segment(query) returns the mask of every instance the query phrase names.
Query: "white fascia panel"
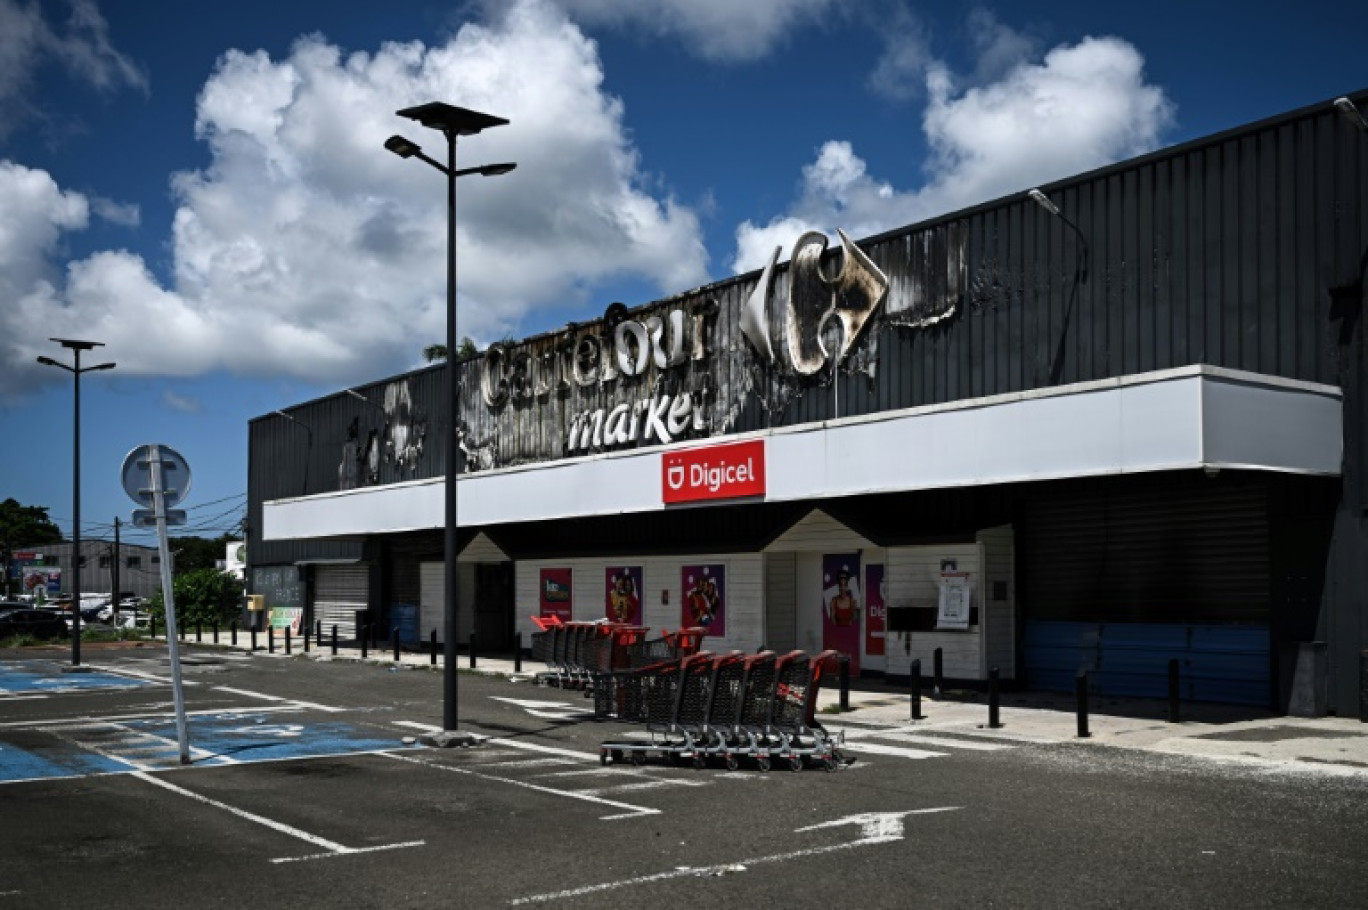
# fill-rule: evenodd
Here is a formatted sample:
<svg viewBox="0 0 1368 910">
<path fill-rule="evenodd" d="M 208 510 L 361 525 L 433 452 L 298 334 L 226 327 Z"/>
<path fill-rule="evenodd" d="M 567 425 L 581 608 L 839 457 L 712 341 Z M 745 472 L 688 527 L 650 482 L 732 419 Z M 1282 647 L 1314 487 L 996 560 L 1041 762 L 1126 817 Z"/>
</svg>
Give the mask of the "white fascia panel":
<svg viewBox="0 0 1368 910">
<path fill-rule="evenodd" d="M 1207 467 L 1228 467 L 1329 475 L 1339 474 L 1342 442 L 1341 393 L 1335 388 L 1203 366 L 1154 373 L 682 444 L 707 446 L 749 438 L 766 439 L 767 501 L 801 500 L 850 495 Z M 661 449 L 604 454 L 463 476 L 459 483 L 459 521 L 467 526 L 661 510 Z M 265 503 L 263 534 L 267 540 L 356 536 L 442 527 L 442 478 Z"/>
</svg>

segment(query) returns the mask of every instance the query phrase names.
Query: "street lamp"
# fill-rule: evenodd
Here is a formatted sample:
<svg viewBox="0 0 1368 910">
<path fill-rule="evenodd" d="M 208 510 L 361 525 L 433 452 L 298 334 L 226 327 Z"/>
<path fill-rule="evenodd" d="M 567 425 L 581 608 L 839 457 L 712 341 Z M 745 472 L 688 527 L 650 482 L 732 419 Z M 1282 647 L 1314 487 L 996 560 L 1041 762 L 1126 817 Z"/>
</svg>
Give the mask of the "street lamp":
<svg viewBox="0 0 1368 910">
<path fill-rule="evenodd" d="M 468 175 L 493 176 L 507 173 L 516 167 L 515 163 L 501 163 L 460 170 L 456 168 L 456 137 L 479 134 L 484 129 L 508 124 L 506 119 L 438 102 L 398 110 L 396 114 L 443 133 L 447 140 L 448 152 L 446 165 L 422 153 L 421 147 L 401 136 L 391 136 L 384 144 L 387 149 L 403 158 L 416 157 L 445 174 L 448 186 L 446 338 L 446 368 L 450 415 L 450 431 L 445 448 L 444 515 L 444 645 L 443 732 L 425 740 L 437 746 L 469 745 L 474 738 L 458 733 L 456 650 L 458 526 L 457 497 L 456 435 L 460 385 L 455 361 L 457 346 L 456 267 L 456 178 Z"/>
<path fill-rule="evenodd" d="M 45 356 L 36 357 L 38 363 L 59 368 L 71 373 L 74 379 L 73 487 L 72 550 L 72 578 L 71 591 L 73 603 L 72 644 L 72 667 L 78 667 L 81 663 L 80 645 L 81 633 L 81 570 L 80 453 L 80 376 L 86 372 L 114 369 L 115 363 L 104 363 L 82 368 L 80 364 L 81 353 L 103 345 L 103 343 L 68 339 L 49 338 L 73 352 L 74 364 L 70 366 Z"/>
</svg>

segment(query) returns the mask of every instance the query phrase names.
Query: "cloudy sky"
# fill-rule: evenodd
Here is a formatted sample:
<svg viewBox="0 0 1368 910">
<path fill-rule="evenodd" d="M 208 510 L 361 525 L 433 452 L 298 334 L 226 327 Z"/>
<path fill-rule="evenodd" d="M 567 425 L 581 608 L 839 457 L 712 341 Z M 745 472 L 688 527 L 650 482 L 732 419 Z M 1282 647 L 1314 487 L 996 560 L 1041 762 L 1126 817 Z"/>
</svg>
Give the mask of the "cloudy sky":
<svg viewBox="0 0 1368 910">
<path fill-rule="evenodd" d="M 516 160 L 512 174 L 460 181 L 458 249 L 461 334 L 483 341 L 528 335 L 599 314 L 614 300 L 633 305 L 762 266 L 769 251 L 812 229 L 866 236 L 1368 86 L 1362 46 L 1368 10 L 1348 3 L 1255 4 L 1236 15 L 1190 2 L 1113 5 L 1044 0 L 1024 15 L 1013 8 L 899 0 L 500 0 L 388 4 L 243 0 L 214 6 L 169 0 L 0 0 L 0 497 L 45 506 L 66 530 L 71 516 L 71 375 L 34 362 L 40 354 L 70 361 L 51 336 L 104 342 L 83 364 L 113 360 L 118 368 L 82 379 L 83 533 L 104 538 L 132 506 L 118 486 L 123 455 L 144 442 L 166 443 L 185 453 L 197 478 L 188 503 L 197 529 L 212 536 L 236 523 L 246 491 L 246 420 L 300 401 L 411 368 L 444 333 L 445 181 L 429 167 L 386 153 L 383 140 L 399 131 L 441 157 L 443 137 L 394 116 L 399 108 L 437 99 L 506 117 L 511 124 L 461 141 L 459 166 Z"/>
</svg>

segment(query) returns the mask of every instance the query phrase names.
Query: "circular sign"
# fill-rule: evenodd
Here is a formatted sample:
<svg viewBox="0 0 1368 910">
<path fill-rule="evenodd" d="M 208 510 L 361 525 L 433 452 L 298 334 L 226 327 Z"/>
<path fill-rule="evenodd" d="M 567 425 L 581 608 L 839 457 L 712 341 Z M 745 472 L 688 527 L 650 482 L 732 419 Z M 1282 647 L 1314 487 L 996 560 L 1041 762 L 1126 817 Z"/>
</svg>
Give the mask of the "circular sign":
<svg viewBox="0 0 1368 910">
<path fill-rule="evenodd" d="M 134 449 L 126 456 L 122 468 L 122 482 L 124 490 L 134 502 L 149 509 L 154 507 L 152 483 L 152 465 L 154 460 L 159 460 L 164 509 L 170 509 L 184 500 L 191 486 L 191 472 L 185 458 L 167 445 L 149 444 Z"/>
</svg>

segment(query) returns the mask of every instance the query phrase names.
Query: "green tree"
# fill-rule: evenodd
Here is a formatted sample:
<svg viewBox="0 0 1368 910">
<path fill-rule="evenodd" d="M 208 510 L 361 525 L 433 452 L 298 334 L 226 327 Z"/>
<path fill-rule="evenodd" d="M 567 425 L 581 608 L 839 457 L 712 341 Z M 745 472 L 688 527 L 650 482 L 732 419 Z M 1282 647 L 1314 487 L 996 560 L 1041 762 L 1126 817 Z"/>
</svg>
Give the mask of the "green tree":
<svg viewBox="0 0 1368 910">
<path fill-rule="evenodd" d="M 64 538 L 60 529 L 48 516 L 48 507 L 22 505 L 12 497 L 0 502 L 0 546 L 10 547 L 39 546 L 61 542 Z"/>
<path fill-rule="evenodd" d="M 174 554 L 174 566 L 177 574 L 204 569 L 214 569 L 218 561 L 225 559 L 228 543 L 241 539 L 231 534 L 225 534 L 213 539 L 198 537 L 168 537 L 168 547 Z"/>
<path fill-rule="evenodd" d="M 239 616 L 244 590 L 243 583 L 230 575 L 212 568 L 194 570 L 178 574 L 172 579 L 178 623 L 188 630 L 197 622 L 208 626 L 216 622 L 227 623 Z M 153 597 L 148 611 L 161 618 L 165 615 L 164 597 L 160 591 Z"/>
<path fill-rule="evenodd" d="M 474 340 L 468 336 L 463 336 L 457 349 L 457 357 L 462 360 L 476 356 L 481 352 Z M 447 349 L 445 344 L 433 344 L 425 347 L 422 351 L 426 361 L 430 363 L 447 359 Z"/>
</svg>

